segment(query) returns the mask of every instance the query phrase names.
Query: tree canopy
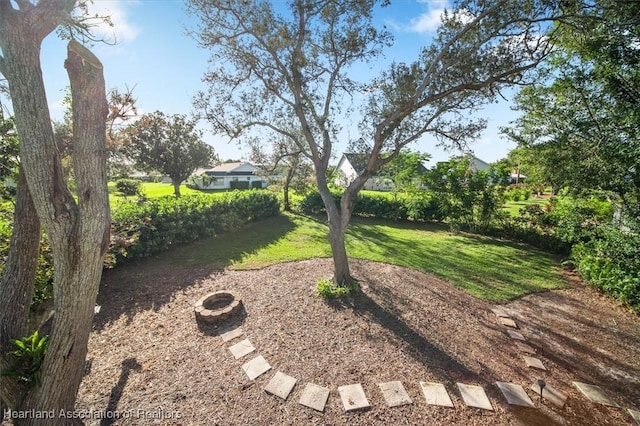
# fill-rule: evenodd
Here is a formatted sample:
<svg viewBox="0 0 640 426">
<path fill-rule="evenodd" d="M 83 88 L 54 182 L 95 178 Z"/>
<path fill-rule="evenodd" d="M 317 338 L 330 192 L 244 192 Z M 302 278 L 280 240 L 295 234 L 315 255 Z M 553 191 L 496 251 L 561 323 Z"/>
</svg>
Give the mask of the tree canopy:
<svg viewBox="0 0 640 426">
<path fill-rule="evenodd" d="M 220 64 L 205 75 L 209 88 L 195 99 L 196 106 L 216 130 L 240 139 L 250 137 L 255 128 L 294 139 L 314 164 L 318 187 L 327 211 L 330 241 L 334 262 L 334 278 L 338 284 L 351 282 L 344 240 L 356 197 L 365 182 L 409 144 L 429 132 L 445 143 L 461 144 L 477 135 L 485 123 L 468 119 L 468 112 L 496 99 L 502 87 L 527 83 L 529 74 L 551 51 L 554 30 L 547 23 L 560 13 L 558 2 L 501 0 L 494 2 L 459 0 L 442 17 L 442 23 L 430 45 L 424 47 L 413 63 L 392 63 L 379 78 L 364 82 L 356 81 L 349 71 L 351 66 L 375 60 L 392 43 L 389 33 L 375 26 L 372 19 L 377 7 L 386 3 L 369 0 L 317 1 L 294 0 L 276 8 L 270 2 L 259 0 L 189 0 L 187 9 L 201 20 L 196 36 L 201 45 L 211 51 L 211 64 Z M 345 190 L 338 209 L 328 188 L 326 173 L 340 127 L 341 119 L 346 115 L 360 126 L 361 137 L 369 144 L 367 165 Z M 356 114 L 345 100 L 357 95 L 365 98 L 362 111 Z M 289 132 L 291 128 L 303 130 L 303 138 L 297 138 Z"/>
<path fill-rule="evenodd" d="M 517 95 L 515 108 L 521 112 L 513 127 L 504 131 L 531 153 L 530 157 L 548 181 L 556 187 L 565 187 L 575 192 L 593 189 L 612 191 L 620 195 L 628 205 L 636 203 L 640 194 L 640 92 L 640 2 L 601 1 L 581 13 L 566 19 L 558 24 L 558 32 L 561 36 L 559 46 L 552 58 L 540 72 L 541 78 L 534 85 L 525 88 Z"/>
<path fill-rule="evenodd" d="M 146 114 L 126 129 L 128 139 L 126 149 L 132 159 L 136 162 L 136 166 L 148 171 L 157 171 L 171 178 L 174 186 L 175 195 L 180 196 L 180 184 L 185 180 L 199 167 L 211 166 L 217 159 L 213 148 L 202 140 L 202 135 L 196 128 L 196 122 L 183 115 L 176 115 L 168 116 L 159 111 L 150 114 Z"/>
</svg>

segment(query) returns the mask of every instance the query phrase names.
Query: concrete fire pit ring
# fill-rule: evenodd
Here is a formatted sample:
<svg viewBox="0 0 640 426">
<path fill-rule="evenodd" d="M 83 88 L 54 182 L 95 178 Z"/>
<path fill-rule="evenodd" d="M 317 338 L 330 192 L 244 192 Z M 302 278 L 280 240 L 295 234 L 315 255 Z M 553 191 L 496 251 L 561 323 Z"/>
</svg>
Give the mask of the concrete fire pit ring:
<svg viewBox="0 0 640 426">
<path fill-rule="evenodd" d="M 199 300 L 194 306 L 195 315 L 197 320 L 212 324 L 216 324 L 229 318 L 242 309 L 242 302 L 238 295 L 231 291 L 223 290 L 208 294 Z"/>
</svg>

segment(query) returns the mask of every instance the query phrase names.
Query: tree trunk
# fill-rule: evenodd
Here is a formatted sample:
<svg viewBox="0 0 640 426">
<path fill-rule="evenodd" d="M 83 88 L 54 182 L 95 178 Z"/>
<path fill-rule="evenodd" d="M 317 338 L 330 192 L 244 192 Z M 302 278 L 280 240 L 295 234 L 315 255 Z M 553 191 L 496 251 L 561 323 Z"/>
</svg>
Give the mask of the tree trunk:
<svg viewBox="0 0 640 426">
<path fill-rule="evenodd" d="M 345 236 L 349 221 L 351 216 L 352 208 L 350 209 L 349 197 L 346 190 L 343 198 L 340 209 L 336 204 L 332 195 L 329 190 L 325 180 L 320 177 L 325 173 L 317 173 L 318 188 L 327 213 L 329 232 L 327 237 L 331 247 L 334 266 L 334 280 L 337 285 L 346 287 L 354 283 L 350 272 L 349 263 L 345 245 Z M 346 194 L 347 197 L 346 202 L 344 197 Z"/>
<path fill-rule="evenodd" d="M 181 195 L 180 190 L 180 186 L 181 182 L 177 182 L 176 180 L 172 179 L 174 190 L 174 194 L 176 197 L 180 197 Z"/>
<path fill-rule="evenodd" d="M 283 197 L 284 211 L 290 212 L 291 210 L 289 196 L 289 191 L 291 182 L 294 176 L 294 168 L 290 167 L 287 171 L 287 175 L 284 182 L 283 189 Z"/>
<path fill-rule="evenodd" d="M 55 411 L 73 411 L 76 395 L 83 373 L 88 341 L 102 269 L 103 259 L 109 239 L 109 210 L 106 180 L 106 131 L 107 103 L 101 62 L 85 48 L 73 40 L 69 44 L 66 65 L 70 77 L 73 106 L 74 135 L 73 164 L 77 182 L 78 198 L 77 203 L 63 180 L 60 156 L 54 141 L 39 62 L 40 41 L 30 36 L 29 29 L 14 24 L 5 34 L 11 36 L 4 40 L 3 53 L 20 143 L 20 155 L 30 191 L 38 214 L 50 238 L 54 263 L 54 304 L 55 312 L 48 351 L 41 369 L 41 385 L 29 391 L 24 399 L 10 408 L 20 410 Z M 47 421 L 47 424 L 70 424 L 71 420 L 61 417 Z M 39 420 L 27 419 L 15 424 L 37 424 Z"/>
<path fill-rule="evenodd" d="M 40 223 L 28 189 L 23 171 L 19 172 L 14 215 L 13 228 L 8 256 L 3 274 L 0 283 L 0 320 L 0 371 L 8 367 L 6 355 L 12 349 L 11 339 L 21 338 L 35 330 L 27 330 L 27 322 L 34 289 L 34 285 L 38 256 L 40 236 Z M 14 407 L 23 388 L 15 381 L 5 377 L 0 377 L 0 398 L 10 406 Z"/>
</svg>

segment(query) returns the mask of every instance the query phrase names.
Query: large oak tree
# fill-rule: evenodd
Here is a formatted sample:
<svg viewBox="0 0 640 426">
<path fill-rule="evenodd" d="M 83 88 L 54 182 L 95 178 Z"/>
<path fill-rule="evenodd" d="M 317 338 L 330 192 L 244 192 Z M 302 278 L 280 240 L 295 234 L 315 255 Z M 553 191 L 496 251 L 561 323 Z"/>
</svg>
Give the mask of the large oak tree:
<svg viewBox="0 0 640 426">
<path fill-rule="evenodd" d="M 202 46 L 211 50 L 211 63 L 218 66 L 204 76 L 210 88 L 196 99 L 196 105 L 216 129 L 237 138 L 251 137 L 254 127 L 299 141 L 300 147 L 313 162 L 319 191 L 326 207 L 329 227 L 328 239 L 333 253 L 335 281 L 340 285 L 352 282 L 344 240 L 356 197 L 366 181 L 410 143 L 429 133 L 448 143 L 460 143 L 476 136 L 484 123 L 467 120 L 467 113 L 495 100 L 503 87 L 527 83 L 528 72 L 548 56 L 551 48 L 553 26 L 548 23 L 558 14 L 559 3 L 540 0 L 454 0 L 451 10 L 442 16 L 442 24 L 432 40 L 412 63 L 394 63 L 376 80 L 357 83 L 350 72 L 353 66 L 375 61 L 389 44 L 389 34 L 373 26 L 373 18 L 378 2 L 371 0 L 290 0 L 285 5 L 261 0 L 188 0 L 189 11 L 202 19 L 196 35 Z M 326 174 L 344 115 L 359 124 L 362 138 L 368 143 L 366 167 L 344 191 L 339 207 L 329 192 Z M 357 95 L 367 97 L 363 109 L 357 116 L 344 102 Z M 302 129 L 303 139 L 296 139 L 288 129 Z"/>
<path fill-rule="evenodd" d="M 83 374 L 88 341 L 105 252 L 109 241 L 109 210 L 106 178 L 105 121 L 108 111 L 101 63 L 92 53 L 76 41 L 70 41 L 65 66 L 69 75 L 73 105 L 73 165 L 76 175 L 77 199 L 64 182 L 59 152 L 54 139 L 40 64 L 40 47 L 43 39 L 61 25 L 71 29 L 74 24 L 72 13 L 77 1 L 65 0 L 0 0 L 0 72 L 8 84 L 20 146 L 21 173 L 19 178 L 15 220 L 10 252 L 0 286 L 0 368 L 11 369 L 12 361 L 7 355 L 13 338 L 20 338 L 33 331 L 25 329 L 31 301 L 41 222 L 49 236 L 53 254 L 55 271 L 53 289 L 55 310 L 47 353 L 40 370 L 41 381 L 38 386 L 27 387 L 12 378 L 2 377 L 0 397 L 12 410 L 73 410 L 77 391 Z M 72 421 L 59 416 L 46 424 L 66 424 Z M 35 424 L 37 419 L 20 419 L 19 424 Z"/>
<path fill-rule="evenodd" d="M 179 114 L 168 116 L 159 111 L 149 114 L 145 114 L 136 122 L 127 127 L 125 131 L 126 137 L 125 150 L 135 162 L 137 167 L 149 171 L 156 171 L 168 176 L 172 179 L 175 196 L 180 196 L 180 186 L 197 168 L 210 166 L 218 160 L 213 148 L 202 140 L 202 135 L 196 128 L 196 121 Z"/>
</svg>

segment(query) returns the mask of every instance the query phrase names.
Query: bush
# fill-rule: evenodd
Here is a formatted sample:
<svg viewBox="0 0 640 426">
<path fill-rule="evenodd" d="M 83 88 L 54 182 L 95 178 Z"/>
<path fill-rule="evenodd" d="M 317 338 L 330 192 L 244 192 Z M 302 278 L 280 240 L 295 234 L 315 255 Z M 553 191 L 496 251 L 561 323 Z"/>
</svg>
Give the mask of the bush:
<svg viewBox="0 0 640 426">
<path fill-rule="evenodd" d="M 316 289 L 318 297 L 321 297 L 325 299 L 334 299 L 346 296 L 355 292 L 359 289 L 357 282 L 349 286 L 337 286 L 333 280 L 327 279 L 319 279 L 317 283 Z"/>
<path fill-rule="evenodd" d="M 396 198 L 387 193 L 359 193 L 354 206 L 353 215 L 355 216 L 394 220 L 431 221 L 442 221 L 445 216 L 437 201 L 429 192 L 422 191 L 402 195 Z M 316 190 L 309 192 L 294 203 L 294 210 L 307 214 L 318 214 L 326 212 L 320 193 Z M 339 206 L 342 193 L 332 190 L 332 195 L 337 206 Z"/>
<path fill-rule="evenodd" d="M 126 196 L 141 195 L 141 186 L 142 182 L 140 180 L 132 179 L 121 179 L 116 182 L 116 189 Z"/>
<path fill-rule="evenodd" d="M 40 246 L 34 286 L 34 295 L 32 304 L 37 305 L 53 297 L 53 291 L 52 287 L 54 270 L 53 269 L 53 259 L 47 235 L 43 232 L 41 235 Z M 12 231 L 13 219 L 13 212 L 7 203 L 0 208 L 0 276 L 2 275 L 7 259 Z"/>
<path fill-rule="evenodd" d="M 640 314 L 640 234 L 613 226 L 609 226 L 602 229 L 600 238 L 593 239 L 587 242 L 582 242 L 575 245 L 571 252 L 573 260 L 581 277 L 590 284 L 636 310 Z"/>
<path fill-rule="evenodd" d="M 166 250 L 174 245 L 192 242 L 202 237 L 223 233 L 237 228 L 248 222 L 279 214 L 279 205 L 275 195 L 267 191 L 256 190 L 243 192 L 237 191 L 218 194 L 201 194 L 179 197 L 167 196 L 140 203 L 128 203 L 120 205 L 112 213 L 112 230 L 111 245 L 107 262 L 109 266 L 126 259 L 136 259 L 146 257 Z"/>
</svg>

